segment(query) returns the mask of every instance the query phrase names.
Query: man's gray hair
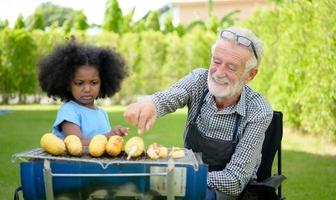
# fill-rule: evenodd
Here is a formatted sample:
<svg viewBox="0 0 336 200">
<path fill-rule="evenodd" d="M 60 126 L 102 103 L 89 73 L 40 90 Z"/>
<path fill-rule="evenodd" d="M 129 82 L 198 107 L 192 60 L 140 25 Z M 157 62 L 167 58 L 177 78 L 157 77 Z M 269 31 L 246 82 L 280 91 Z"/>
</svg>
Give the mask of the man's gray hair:
<svg viewBox="0 0 336 200">
<path fill-rule="evenodd" d="M 224 29 L 235 33 L 240 36 L 246 37 L 247 38 L 253 42 L 258 59 L 254 56 L 254 54 L 251 47 L 251 50 L 250 48 L 251 53 L 251 57 L 250 58 L 246 63 L 246 70 L 249 70 L 258 67 L 262 59 L 263 55 L 263 43 L 253 32 L 248 29 L 243 28 L 239 27 L 230 27 L 225 29 Z M 220 35 L 219 36 L 214 44 L 213 43 L 212 50 L 212 54 L 214 51 L 214 49 L 217 44 L 218 41 L 222 39 Z"/>
</svg>

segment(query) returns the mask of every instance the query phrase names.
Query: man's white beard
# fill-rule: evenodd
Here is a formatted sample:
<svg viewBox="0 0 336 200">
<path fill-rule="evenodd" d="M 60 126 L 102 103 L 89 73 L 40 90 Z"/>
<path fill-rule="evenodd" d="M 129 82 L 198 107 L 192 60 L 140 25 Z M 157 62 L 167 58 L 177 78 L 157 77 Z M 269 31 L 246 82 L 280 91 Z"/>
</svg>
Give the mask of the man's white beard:
<svg viewBox="0 0 336 200">
<path fill-rule="evenodd" d="M 208 84 L 209 92 L 214 96 L 220 98 L 228 99 L 232 97 L 240 92 L 244 85 L 243 81 L 240 80 L 236 82 L 233 84 L 225 77 L 219 79 L 209 73 L 211 72 L 209 70 L 208 77 Z"/>
</svg>

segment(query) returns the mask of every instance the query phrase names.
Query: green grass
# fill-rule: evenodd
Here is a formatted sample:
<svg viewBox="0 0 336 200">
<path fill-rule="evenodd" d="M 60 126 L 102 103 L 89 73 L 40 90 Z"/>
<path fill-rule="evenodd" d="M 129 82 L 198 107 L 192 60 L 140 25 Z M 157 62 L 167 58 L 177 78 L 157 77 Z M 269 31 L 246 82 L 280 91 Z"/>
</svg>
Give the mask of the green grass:
<svg viewBox="0 0 336 200">
<path fill-rule="evenodd" d="M 336 189 L 336 149 L 335 145 L 325 143 L 320 139 L 292 134 L 286 129 L 283 141 L 283 172 L 287 177 L 283 185 L 283 193 L 286 199 L 300 200 L 315 199 L 324 200 L 333 199 L 336 195 L 335 187 Z M 40 138 L 43 133 L 50 131 L 57 112 L 58 106 L 0 106 L 0 109 L 9 109 L 14 112 L 0 116 L 0 199 L 12 199 L 15 188 L 20 185 L 19 174 L 19 162 L 12 163 L 11 159 L 13 154 L 23 151 L 38 147 Z M 146 145 L 153 142 L 161 143 L 169 147 L 174 146 L 182 146 L 182 141 L 183 129 L 186 115 L 185 110 L 181 110 L 174 114 L 166 116 L 158 120 L 152 130 L 143 135 Z M 137 131 L 135 127 L 128 125 L 123 118 L 123 113 L 124 107 L 115 106 L 107 108 L 112 126 L 119 124 L 130 127 L 131 131 L 128 137 L 136 135 Z"/>
</svg>

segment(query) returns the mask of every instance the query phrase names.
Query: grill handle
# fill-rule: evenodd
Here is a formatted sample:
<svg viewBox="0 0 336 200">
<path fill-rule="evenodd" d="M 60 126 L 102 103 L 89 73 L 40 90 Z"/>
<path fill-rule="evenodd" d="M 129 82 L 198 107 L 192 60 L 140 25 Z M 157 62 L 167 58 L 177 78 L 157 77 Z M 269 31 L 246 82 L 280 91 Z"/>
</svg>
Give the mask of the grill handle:
<svg viewBox="0 0 336 200">
<path fill-rule="evenodd" d="M 22 187 L 21 186 L 17 188 L 14 193 L 14 200 L 19 200 L 19 191 L 22 191 Z"/>
</svg>

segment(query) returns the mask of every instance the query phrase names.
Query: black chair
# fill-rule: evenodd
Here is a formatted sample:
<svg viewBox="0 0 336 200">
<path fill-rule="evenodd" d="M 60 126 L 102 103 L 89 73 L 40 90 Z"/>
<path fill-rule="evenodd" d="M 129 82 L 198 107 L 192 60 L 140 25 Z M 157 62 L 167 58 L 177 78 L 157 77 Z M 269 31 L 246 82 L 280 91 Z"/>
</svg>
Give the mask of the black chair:
<svg viewBox="0 0 336 200">
<path fill-rule="evenodd" d="M 244 189 L 238 199 L 243 200 L 282 200 L 286 198 L 282 197 L 281 188 L 281 182 L 287 178 L 282 174 L 281 169 L 281 143 L 283 132 L 283 117 L 282 112 L 274 111 L 273 118 L 265 134 L 265 137 L 262 149 L 262 159 L 259 168 L 257 172 L 257 180 L 249 183 Z M 272 175 L 272 167 L 274 158 L 277 152 L 277 174 Z"/>
</svg>

